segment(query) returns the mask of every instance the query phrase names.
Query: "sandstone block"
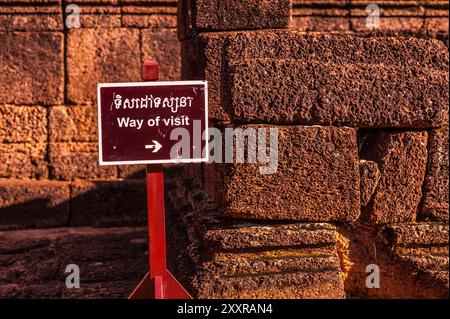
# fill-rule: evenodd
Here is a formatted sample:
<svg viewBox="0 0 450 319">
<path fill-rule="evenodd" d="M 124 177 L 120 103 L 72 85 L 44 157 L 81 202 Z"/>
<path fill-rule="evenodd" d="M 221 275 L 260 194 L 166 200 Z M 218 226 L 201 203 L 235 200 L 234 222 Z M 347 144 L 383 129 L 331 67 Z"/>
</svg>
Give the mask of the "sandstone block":
<svg viewBox="0 0 450 319">
<path fill-rule="evenodd" d="M 183 66 L 182 75 L 184 79 L 205 79 L 209 81 L 209 113 L 210 119 L 220 121 L 230 121 L 233 116 L 235 121 L 251 121 L 233 114 L 233 109 L 229 102 L 230 88 L 233 79 L 229 75 L 229 64 L 234 63 L 244 63 L 243 61 L 258 59 L 268 59 L 275 64 L 288 63 L 283 60 L 295 59 L 300 63 L 308 63 L 315 60 L 318 65 L 336 65 L 333 75 L 350 68 L 358 68 L 362 71 L 366 67 L 376 69 L 381 64 L 384 71 L 379 70 L 370 76 L 380 76 L 383 72 L 394 68 L 399 73 L 406 68 L 411 76 L 411 67 L 418 67 L 426 75 L 426 68 L 432 68 L 447 73 L 448 67 L 448 50 L 442 42 L 435 40 L 426 40 L 409 37 L 410 38 L 376 37 L 366 38 L 347 35 L 307 35 L 294 31 L 282 31 L 266 30 L 265 31 L 204 33 L 192 39 L 183 42 L 182 51 Z M 289 82 L 293 74 L 288 74 L 281 80 L 289 87 L 295 88 L 295 81 Z M 438 117 L 445 113 L 436 106 L 436 111 L 427 113 L 428 117 L 434 114 Z M 311 104 L 316 92 L 313 96 L 304 98 L 305 102 L 297 100 L 299 104 Z M 252 78 L 251 73 L 240 79 L 245 83 Z M 309 84 L 302 80 L 295 89 Z M 406 80 L 409 76 L 402 74 L 398 81 Z M 432 93 L 445 96 L 448 90 L 444 89 L 441 93 Z M 447 76 L 437 81 L 446 82 Z M 277 81 L 268 76 L 263 79 Z M 397 106 L 394 111 L 401 112 Z M 277 115 L 272 121 L 282 116 Z M 320 85 L 325 80 L 320 79 Z M 416 105 L 423 105 L 416 101 Z M 426 112 L 422 109 L 421 115 Z M 343 73 L 339 76 L 346 77 Z M 417 95 L 423 94 L 419 91 Z"/>
<path fill-rule="evenodd" d="M 429 30 L 435 30 L 439 31 L 448 32 L 449 28 L 449 18 L 447 17 L 425 17 L 424 24 L 424 29 Z"/>
<path fill-rule="evenodd" d="M 23 2 L 19 1 L 12 1 L 0 2 L 0 31 L 38 31 L 63 30 L 63 22 L 61 10 L 62 7 L 61 0 L 46 1 L 44 0 L 31 1 L 33 2 L 27 1 Z"/>
<path fill-rule="evenodd" d="M 299 1 L 293 0 L 293 9 L 292 13 L 293 17 L 290 27 L 302 31 L 345 31 L 350 30 L 350 12 L 346 6 L 346 2 L 334 1 Z"/>
<path fill-rule="evenodd" d="M 2 105 L 0 108 L 0 143 L 45 143 L 47 140 L 47 111 L 44 107 L 26 106 L 20 106 Z"/>
<path fill-rule="evenodd" d="M 424 17 L 411 17 L 409 16 L 405 17 L 385 16 L 381 17 L 380 22 L 380 28 L 374 28 L 367 24 L 367 16 L 363 17 L 352 17 L 350 20 L 351 30 L 359 32 L 363 31 L 376 30 L 420 30 L 424 25 Z"/>
<path fill-rule="evenodd" d="M 98 163 L 98 147 L 97 143 L 85 142 L 71 142 L 65 143 L 55 142 L 51 142 L 49 146 L 50 176 L 53 179 L 63 180 L 84 179 L 112 179 L 117 177 L 117 167 L 113 166 L 108 166 L 100 167 Z"/>
<path fill-rule="evenodd" d="M 126 27 L 149 28 L 155 29 L 162 28 L 177 28 L 177 0 L 169 0 L 167 1 L 159 1 L 156 3 L 148 3 L 140 1 L 128 1 L 122 2 L 122 26 Z"/>
<path fill-rule="evenodd" d="M 243 224 L 235 223 L 232 227 L 216 228 L 209 229 L 201 236 L 202 244 L 212 251 L 243 250 L 248 249 L 271 248 L 293 246 L 318 246 L 331 245 L 336 243 L 335 228 L 328 224 L 294 224 L 272 225 L 256 225 L 241 223 Z"/>
<path fill-rule="evenodd" d="M 27 179 L 29 178 L 42 179 L 48 177 L 48 164 L 46 159 L 47 147 L 46 143 L 33 144 L 27 143 L 0 143 L 0 178 L 23 178 Z"/>
<path fill-rule="evenodd" d="M 156 31 L 150 30 L 142 30 L 142 51 L 143 59 L 146 60 L 150 59 L 157 61 L 160 65 L 160 76 L 161 80 L 179 80 L 181 76 L 181 47 L 176 34 L 175 30 L 160 30 Z"/>
<path fill-rule="evenodd" d="M 50 141 L 53 142 L 94 142 L 98 140 L 98 136 L 97 108 L 93 105 L 85 105 L 81 106 L 59 106 L 50 108 L 49 113 L 49 119 Z"/>
<path fill-rule="evenodd" d="M 141 64 L 139 42 L 139 31 L 121 28 L 115 29 L 73 29 L 69 31 L 67 39 L 67 97 L 71 103 L 78 104 L 82 104 L 96 101 L 97 83 L 116 82 L 136 82 L 140 81 L 140 66 Z"/>
<path fill-rule="evenodd" d="M 0 74 L 0 86 L 9 88 L 0 92 L 0 103 L 5 104 L 16 104 L 20 105 L 27 104 L 53 105 L 62 103 L 64 99 L 64 75 L 63 36 L 62 32 L 0 32 L 0 43 L 2 43 L 0 50 L 0 66 L 3 71 Z"/>
<path fill-rule="evenodd" d="M 402 67 L 383 65 L 340 64 L 295 60 L 258 59 L 237 62 L 231 65 L 229 78 L 231 83 L 229 96 L 230 110 L 237 121 L 313 124 L 359 127 L 411 127 L 424 128 L 440 126 L 448 120 L 448 73 L 413 67 Z M 358 84 L 354 83 L 357 78 Z"/>
<path fill-rule="evenodd" d="M 417 131 L 395 132 L 383 131 L 376 133 L 374 139 L 367 141 L 368 148 L 362 150 L 362 156 L 377 163 L 380 171 L 380 179 L 374 195 L 371 202 L 367 208 L 365 217 L 375 224 L 407 222 L 411 222 L 415 220 L 418 207 L 422 194 L 422 185 L 424 180 L 427 161 L 427 143 L 428 135 L 426 131 Z"/>
<path fill-rule="evenodd" d="M 355 131 L 349 128 L 293 126 L 289 127 L 276 127 L 279 132 L 279 152 L 277 173 L 264 175 L 259 174 L 259 163 L 227 164 L 205 164 L 205 188 L 224 215 L 233 217 L 257 219 L 282 219 L 319 222 L 332 221 L 355 221 L 359 215 L 360 204 L 359 183 L 359 164 Z M 263 127 L 250 125 L 241 127 L 242 129 Z"/>
<path fill-rule="evenodd" d="M 346 17 L 338 16 L 319 16 L 313 15 L 311 16 L 295 16 L 292 21 L 290 27 L 297 30 L 307 32 L 330 31 L 346 31 L 350 30 L 350 19 Z"/>
<path fill-rule="evenodd" d="M 410 280 L 418 289 L 417 297 L 422 298 L 448 298 L 449 290 L 449 274 L 448 269 L 449 265 L 448 236 L 449 229 L 448 224 L 438 223 L 417 223 L 415 224 L 389 225 L 384 230 L 384 237 L 388 244 L 392 256 L 395 261 L 401 268 L 403 273 L 409 274 Z"/>
<path fill-rule="evenodd" d="M 265 29 L 288 28 L 291 16 L 291 0 L 264 0 L 260 1 L 220 0 L 183 0 L 179 2 L 179 20 L 180 36 L 182 40 L 194 32 L 233 30 L 258 29 Z"/>
<path fill-rule="evenodd" d="M 380 172 L 377 163 L 372 161 L 368 161 L 362 160 L 360 164 L 361 194 L 361 205 L 366 206 L 371 199 L 375 191 L 379 181 L 380 177 Z"/>
<path fill-rule="evenodd" d="M 418 223 L 416 224 L 388 225 L 385 228 L 385 236 L 391 245 L 400 246 L 408 246 L 441 245 L 448 245 L 448 236 L 449 228 L 448 224 L 438 223 Z"/>
<path fill-rule="evenodd" d="M 431 131 L 429 135 L 429 141 L 428 152 L 429 150 L 427 171 L 425 179 L 423 201 L 420 213 L 437 221 L 449 221 L 449 142 L 448 138 L 449 134 L 448 127 L 440 129 Z"/>
<path fill-rule="evenodd" d="M 70 196 L 68 183 L 61 182 L 43 181 L 8 180 L 0 181 L 0 229 L 14 229 L 38 227 L 42 228 L 51 227 L 59 227 L 67 225 L 69 218 Z"/>
<path fill-rule="evenodd" d="M 76 4 L 79 8 L 80 12 L 79 19 L 81 28 L 121 28 L 121 9 L 119 1 L 113 0 L 96 0 L 92 1 L 78 0 L 74 0 L 69 4 Z M 70 21 L 70 14 L 74 12 L 66 12 L 65 17 L 65 22 Z"/>
<path fill-rule="evenodd" d="M 169 171 L 166 183 L 169 220 L 173 223 L 170 227 L 178 231 L 168 233 L 172 249 L 169 258 L 174 261 L 173 271 L 196 298 L 344 298 L 344 292 L 340 266 L 336 251 L 336 228 L 330 224 L 314 223 L 310 224 L 290 223 L 281 224 L 257 221 L 239 221 L 223 218 L 215 209 L 205 192 L 190 178 L 181 178 L 184 170 Z"/>
<path fill-rule="evenodd" d="M 313 272 L 294 272 L 261 274 L 253 276 L 215 277 L 208 273 L 196 276 L 193 284 L 197 298 L 220 299 L 298 299 L 345 298 L 342 281 L 338 271 L 334 270 L 324 270 Z"/>
</svg>

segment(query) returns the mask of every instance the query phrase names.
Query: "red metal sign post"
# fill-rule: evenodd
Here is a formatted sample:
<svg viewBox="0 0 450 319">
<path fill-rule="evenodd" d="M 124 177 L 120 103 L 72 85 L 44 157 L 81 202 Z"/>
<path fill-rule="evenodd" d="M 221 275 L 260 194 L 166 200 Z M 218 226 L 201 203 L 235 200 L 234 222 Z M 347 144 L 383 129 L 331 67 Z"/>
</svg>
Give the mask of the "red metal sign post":
<svg viewBox="0 0 450 319">
<path fill-rule="evenodd" d="M 190 295 L 175 278 L 167 268 L 166 244 L 165 225 L 164 194 L 164 179 L 163 168 L 161 164 L 149 164 L 146 172 L 147 188 L 148 225 L 149 237 L 149 272 L 130 296 L 130 299 L 142 299 L 146 298 L 161 299 L 193 299 Z M 142 81 L 155 81 L 159 80 L 159 67 L 157 63 L 153 61 L 146 61 L 142 67 Z"/>
</svg>

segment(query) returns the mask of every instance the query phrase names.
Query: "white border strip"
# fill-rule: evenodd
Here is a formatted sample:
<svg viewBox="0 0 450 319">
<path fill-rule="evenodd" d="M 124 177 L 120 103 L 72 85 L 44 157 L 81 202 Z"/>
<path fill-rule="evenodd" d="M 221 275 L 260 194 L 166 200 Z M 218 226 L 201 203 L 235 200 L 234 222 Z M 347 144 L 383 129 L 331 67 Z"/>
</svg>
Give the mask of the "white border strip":
<svg viewBox="0 0 450 319">
<path fill-rule="evenodd" d="M 208 110 L 208 81 L 157 81 L 153 82 L 141 82 L 119 83 L 101 83 L 97 84 L 97 93 L 98 115 L 98 125 L 99 165 L 103 166 L 122 165 L 156 164 L 195 163 L 208 162 L 209 158 L 209 145 L 208 140 L 205 141 L 206 153 L 206 157 L 187 159 L 152 160 L 125 161 L 107 162 L 103 161 L 102 150 L 103 152 L 102 137 L 101 103 L 101 98 L 100 89 L 107 87 L 141 87 L 148 86 L 152 87 L 163 86 L 176 86 L 199 85 L 204 85 L 205 89 L 205 129 L 206 139 L 209 135 Z"/>
</svg>

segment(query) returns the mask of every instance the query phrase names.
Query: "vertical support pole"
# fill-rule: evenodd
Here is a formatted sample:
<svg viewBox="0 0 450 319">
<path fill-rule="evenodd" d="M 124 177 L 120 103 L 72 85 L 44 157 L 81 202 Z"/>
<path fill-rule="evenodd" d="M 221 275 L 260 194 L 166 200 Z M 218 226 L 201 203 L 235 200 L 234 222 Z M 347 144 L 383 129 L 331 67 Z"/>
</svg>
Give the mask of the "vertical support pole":
<svg viewBox="0 0 450 319">
<path fill-rule="evenodd" d="M 148 224 L 149 238 L 149 272 L 130 296 L 130 298 L 178 299 L 193 299 L 190 295 L 167 269 L 166 238 L 165 225 L 164 194 L 164 176 L 162 164 L 156 165 L 147 165 L 146 171 L 147 191 Z M 159 80 L 159 67 L 157 63 L 153 61 L 146 61 L 142 66 L 142 80 L 147 81 L 155 81 Z"/>
<path fill-rule="evenodd" d="M 159 165 L 147 165 L 147 170 L 146 174 L 147 178 L 147 196 L 149 236 L 149 246 L 150 276 L 152 279 L 158 276 L 163 276 L 166 269 L 166 248 L 165 225 L 164 196 L 164 178 L 162 165 L 158 164 Z"/>
<path fill-rule="evenodd" d="M 166 248 L 165 225 L 164 194 L 164 174 L 162 164 L 156 165 L 147 165 L 146 169 L 147 191 L 148 233 L 149 231 L 149 259 L 150 277 L 153 294 L 154 299 L 164 299 L 164 289 L 163 276 L 166 270 Z M 159 81 L 159 65 L 153 61 L 145 61 L 142 66 L 142 81 Z"/>
</svg>

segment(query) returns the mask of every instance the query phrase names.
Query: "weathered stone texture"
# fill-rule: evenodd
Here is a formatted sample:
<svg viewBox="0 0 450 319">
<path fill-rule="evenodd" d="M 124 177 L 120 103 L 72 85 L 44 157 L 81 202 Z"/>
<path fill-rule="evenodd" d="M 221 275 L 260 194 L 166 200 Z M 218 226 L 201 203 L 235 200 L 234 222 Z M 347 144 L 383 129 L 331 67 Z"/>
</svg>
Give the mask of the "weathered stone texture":
<svg viewBox="0 0 450 319">
<path fill-rule="evenodd" d="M 349 128 L 293 126 L 289 127 L 275 127 L 279 132 L 279 149 L 278 168 L 275 174 L 262 175 L 259 171 L 260 164 L 206 164 L 205 169 L 205 188 L 224 215 L 233 217 L 257 219 L 282 219 L 308 221 L 353 221 L 358 218 L 360 209 L 359 176 L 359 163 L 355 130 Z M 242 126 L 243 129 L 251 128 L 255 129 L 266 126 Z"/>
<path fill-rule="evenodd" d="M 141 65 L 139 42 L 139 30 L 120 28 L 115 29 L 78 29 L 69 31 L 67 39 L 67 97 L 71 103 L 80 104 L 96 101 L 97 87 L 97 83 L 116 82 L 136 82 L 140 81 L 140 63 Z"/>
<path fill-rule="evenodd" d="M 0 143 L 45 143 L 47 140 L 47 111 L 45 107 L 25 106 L 0 105 Z"/>
<path fill-rule="evenodd" d="M 156 29 L 159 28 L 177 28 L 177 0 L 167 0 L 155 2 L 145 2 L 134 0 L 129 0 L 127 1 L 122 1 L 122 26 L 127 27 L 150 28 Z"/>
<path fill-rule="evenodd" d="M 207 230 L 202 236 L 203 245 L 214 251 L 238 250 L 264 248 L 288 246 L 299 246 L 304 245 L 317 246 L 335 243 L 336 239 L 334 227 L 328 224 L 287 224 L 260 226 L 254 226 L 249 223 L 235 223 L 232 228 L 220 228 Z"/>
<path fill-rule="evenodd" d="M 49 133 L 51 142 L 96 142 L 98 139 L 98 132 L 97 107 L 94 105 L 84 105 L 82 106 L 59 106 L 50 108 L 49 113 Z"/>
<path fill-rule="evenodd" d="M 160 65 L 160 80 L 179 80 L 181 76 L 181 46 L 175 30 L 160 30 L 156 31 L 152 30 L 142 30 L 142 51 L 143 59 L 147 61 L 149 59 L 157 61 Z"/>
<path fill-rule="evenodd" d="M 174 177 L 169 174 L 166 187 L 168 190 L 168 214 L 179 228 L 184 228 L 187 238 L 181 242 L 171 241 L 179 252 L 174 270 L 196 298 L 344 298 L 344 292 L 340 266 L 336 251 L 336 228 L 328 224 L 301 224 L 297 223 L 285 224 L 232 221 L 220 218 L 220 214 L 212 208 L 211 203 L 204 192 L 190 179 L 185 179 L 180 183 L 180 172 Z"/>
<path fill-rule="evenodd" d="M 448 224 L 440 223 L 417 223 L 411 224 L 388 225 L 384 230 L 384 237 L 387 243 L 394 261 L 401 267 L 403 272 L 409 274 L 410 278 L 417 286 L 421 287 L 422 298 L 448 298 L 449 292 L 449 228 Z"/>
<path fill-rule="evenodd" d="M 356 127 L 436 127 L 445 122 L 448 116 L 448 73 L 420 68 L 377 65 L 344 65 L 309 61 L 289 60 L 274 60 L 262 59 L 239 62 L 231 66 L 230 77 L 230 105 L 235 119 L 239 120 L 284 123 L 298 123 L 332 125 L 342 125 Z"/>
<path fill-rule="evenodd" d="M 62 32 L 0 32 L 0 41 L 1 45 L 0 52 L 0 86 L 9 88 L 7 90 L 0 90 L 0 104 L 19 104 L 50 105 L 61 104 L 64 99 L 64 77 L 63 36 Z"/>
<path fill-rule="evenodd" d="M 178 6 L 180 36 L 182 40 L 196 32 L 209 31 L 237 30 L 254 29 L 265 29 L 288 28 L 291 17 L 291 0 L 252 0 L 248 1 L 234 0 L 180 0 Z"/>
<path fill-rule="evenodd" d="M 367 38 L 344 35 L 307 35 L 293 31 L 271 31 L 262 31 L 204 34 L 183 43 L 183 79 L 205 79 L 209 81 L 210 118 L 214 120 L 243 122 L 268 121 L 272 123 L 325 124 L 334 124 L 370 127 L 435 127 L 443 124 L 447 119 L 448 50 L 441 41 L 410 38 L 373 37 Z M 252 86 L 251 104 L 241 90 L 250 82 Z M 427 82 L 428 86 L 414 77 L 415 72 Z M 295 93 L 300 89 L 305 97 L 299 99 Z M 398 97 L 398 87 L 408 94 Z M 355 78 L 361 79 L 359 87 L 354 85 Z M 391 87 L 384 84 L 393 82 Z M 228 68 L 234 65 L 230 73 Z M 363 93 L 361 101 L 359 91 Z M 358 97 L 350 99 L 349 95 Z"/>
<path fill-rule="evenodd" d="M 41 143 L 36 144 L 32 143 L 0 143 L 0 178 L 19 178 L 30 179 L 28 178 L 42 179 L 48 177 L 48 164 L 46 159 L 47 149 L 47 143 Z"/>
<path fill-rule="evenodd" d="M 6 180 L 0 181 L 0 229 L 18 229 L 40 227 L 40 228 L 53 227 L 59 227 L 67 225 L 69 218 L 70 197 L 69 184 L 64 182 L 44 181 Z"/>
<path fill-rule="evenodd" d="M 439 221 L 449 221 L 449 144 L 448 140 L 449 136 L 448 126 L 443 128 L 431 131 L 429 138 L 429 151 L 428 164 L 424 187 L 424 195 L 421 210 L 421 214 L 434 220 Z"/>
<path fill-rule="evenodd" d="M 74 4 L 78 6 L 80 11 L 78 16 L 81 29 L 82 28 L 117 28 L 121 27 L 121 11 L 120 2 L 117 0 L 95 0 L 91 1 L 81 0 L 75 0 L 70 2 L 70 4 Z M 75 12 L 71 11 L 72 12 L 66 12 L 65 17 L 65 23 L 74 23 L 74 20 L 71 18 Z M 66 9 L 68 5 L 66 4 Z"/>
<path fill-rule="evenodd" d="M 379 181 L 380 177 L 380 172 L 378 166 L 376 162 L 363 160 L 360 163 L 360 173 L 361 185 L 360 189 L 361 195 L 361 206 L 366 206 L 371 199 L 375 191 Z"/>
<path fill-rule="evenodd" d="M 87 179 L 112 179 L 117 177 L 117 167 L 113 166 L 104 166 L 100 167 L 98 163 L 98 143 L 92 142 L 69 142 L 67 143 L 51 142 L 49 146 L 50 178 L 60 180 Z"/>
<path fill-rule="evenodd" d="M 371 160 L 377 163 L 380 171 L 380 179 L 374 195 L 365 213 L 364 217 L 376 224 L 390 223 L 409 222 L 415 221 L 418 208 L 422 194 L 422 185 L 424 180 L 427 162 L 427 143 L 428 135 L 426 131 L 382 131 L 375 134 L 375 139 L 367 141 L 367 148 L 362 151 L 363 157 Z"/>
<path fill-rule="evenodd" d="M 385 228 L 386 237 L 391 245 L 400 246 L 414 246 L 437 245 L 447 245 L 448 243 L 449 225 L 441 223 L 409 223 L 411 224 L 391 225 L 387 225 Z"/>
<path fill-rule="evenodd" d="M 293 17 L 290 27 L 302 31 L 343 31 L 350 30 L 350 11 L 347 7 L 347 3 L 342 1 L 303 1 L 293 0 L 293 9 L 292 13 Z"/>
<path fill-rule="evenodd" d="M 61 0 L 53 0 L 51 1 L 41 0 L 35 1 L 0 1 L 0 31 L 35 31 L 58 30 L 63 30 L 63 22 L 61 10 L 62 7 Z"/>
</svg>

